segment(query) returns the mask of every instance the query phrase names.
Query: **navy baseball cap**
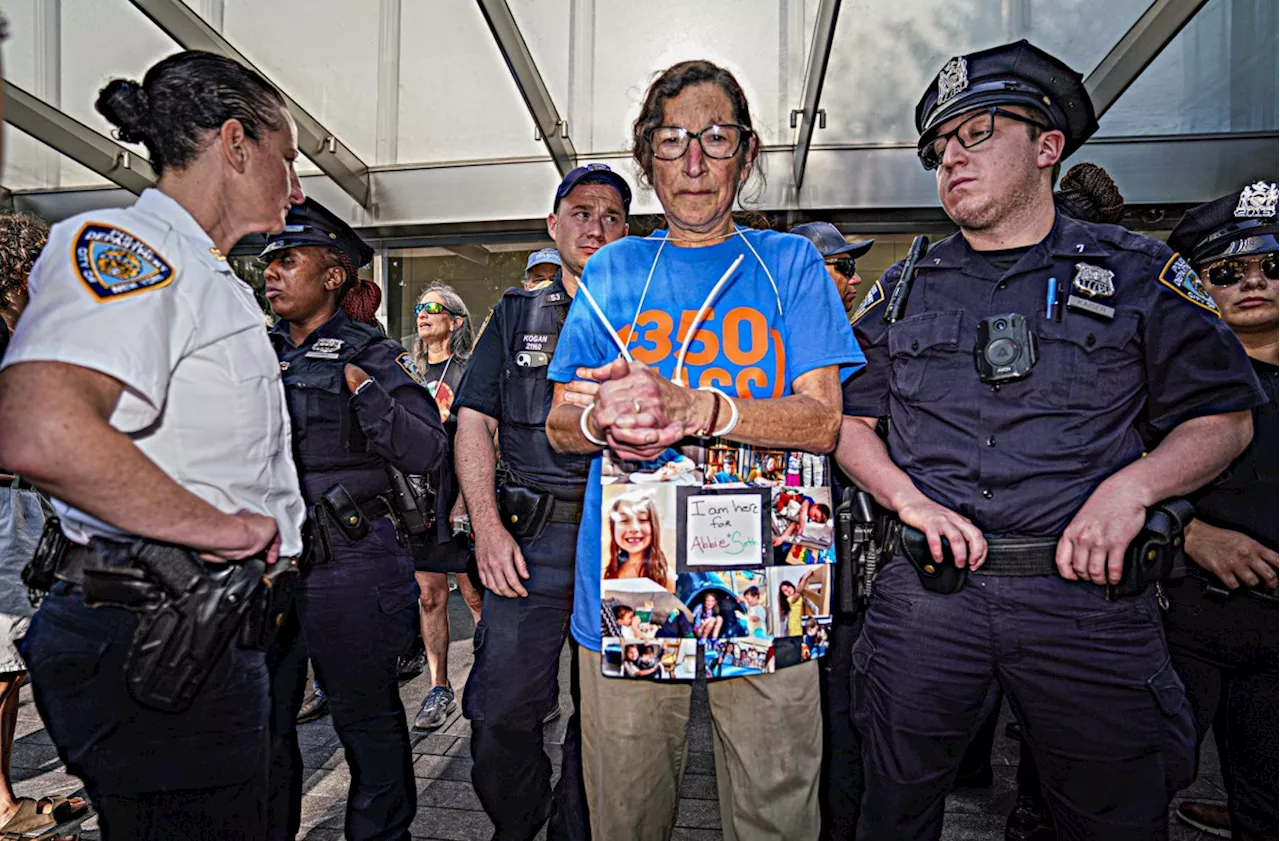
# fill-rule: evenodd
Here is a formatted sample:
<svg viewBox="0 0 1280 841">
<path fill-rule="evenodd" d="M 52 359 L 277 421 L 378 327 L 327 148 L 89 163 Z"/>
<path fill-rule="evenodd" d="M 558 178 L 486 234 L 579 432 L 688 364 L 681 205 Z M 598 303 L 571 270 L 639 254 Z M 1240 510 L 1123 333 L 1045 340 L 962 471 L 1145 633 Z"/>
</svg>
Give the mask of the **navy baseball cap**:
<svg viewBox="0 0 1280 841">
<path fill-rule="evenodd" d="M 950 59 L 933 80 L 916 107 L 915 122 L 922 147 L 934 138 L 937 127 L 958 115 L 995 105 L 1021 105 L 1034 108 L 1046 118 L 1050 128 L 1062 131 L 1066 138 L 1062 160 L 1074 153 L 1098 128 L 1095 110 L 1080 74 L 1053 56 L 1025 40 Z"/>
<path fill-rule="evenodd" d="M 1269 253 L 1278 251 L 1277 220 L 1278 189 L 1275 182 L 1259 181 L 1240 190 L 1188 210 L 1170 234 L 1168 244 L 1195 265 L 1202 265 L 1223 259 Z"/>
<path fill-rule="evenodd" d="M 827 222 L 819 221 L 802 224 L 792 228 L 790 232 L 804 237 L 810 241 L 824 258 L 840 255 L 848 255 L 856 259 L 867 253 L 874 244 L 874 239 L 847 243 L 844 237 L 835 226 Z"/>
<path fill-rule="evenodd" d="M 303 204 L 293 206 L 287 214 L 285 228 L 281 233 L 269 237 L 267 245 L 259 255 L 260 259 L 268 259 L 272 253 L 290 248 L 310 246 L 320 246 L 335 249 L 346 254 L 357 268 L 367 265 L 374 257 L 374 250 L 347 224 L 312 198 L 307 198 Z"/>
<path fill-rule="evenodd" d="M 553 248 L 544 248 L 531 253 L 528 259 L 525 270 L 526 273 L 536 265 L 543 264 L 552 264 L 558 266 L 562 266 L 562 261 L 557 249 Z"/>
<path fill-rule="evenodd" d="M 602 183 L 613 187 L 619 192 L 624 208 L 624 214 L 628 215 L 632 197 L 631 190 L 622 176 L 612 170 L 608 165 L 600 163 L 590 163 L 573 170 L 565 176 L 557 189 L 553 203 L 553 213 L 557 211 L 559 202 L 581 183 Z"/>
</svg>

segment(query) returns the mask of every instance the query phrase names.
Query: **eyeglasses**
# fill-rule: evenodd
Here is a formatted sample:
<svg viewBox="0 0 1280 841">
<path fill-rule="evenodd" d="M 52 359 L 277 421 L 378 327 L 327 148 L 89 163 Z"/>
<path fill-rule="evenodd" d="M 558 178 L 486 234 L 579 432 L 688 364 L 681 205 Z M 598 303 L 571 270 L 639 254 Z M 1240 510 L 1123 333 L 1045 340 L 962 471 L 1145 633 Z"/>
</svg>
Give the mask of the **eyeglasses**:
<svg viewBox="0 0 1280 841">
<path fill-rule="evenodd" d="M 1050 127 L 1016 113 L 997 107 L 992 107 L 974 115 L 949 132 L 931 137 L 927 135 L 921 139 L 917 154 L 926 170 L 934 170 L 940 166 L 950 139 L 954 136 L 963 148 L 971 149 L 990 139 L 994 132 L 994 118 L 999 116 L 1034 126 L 1042 130 L 1050 130 Z"/>
<path fill-rule="evenodd" d="M 1251 265 L 1257 264 L 1264 278 L 1269 281 L 1274 281 L 1280 278 L 1280 272 L 1277 265 L 1277 254 L 1272 253 L 1253 257 L 1241 258 L 1232 258 L 1218 261 L 1205 266 L 1202 273 L 1205 279 L 1214 287 L 1223 288 L 1235 285 L 1244 280 Z"/>
<path fill-rule="evenodd" d="M 415 317 L 424 313 L 434 315 L 442 313 L 447 313 L 454 316 L 459 315 L 436 301 L 427 301 L 415 305 L 414 309 Z"/>
<path fill-rule="evenodd" d="M 856 271 L 854 258 L 847 257 L 843 257 L 832 260 L 826 261 L 826 265 L 832 267 L 843 276 L 847 278 L 852 278 Z"/>
<path fill-rule="evenodd" d="M 737 153 L 745 139 L 753 133 L 751 129 L 742 125 L 731 124 L 727 125 L 712 125 L 695 134 L 681 127 L 661 126 L 646 131 L 646 136 L 655 157 L 660 160 L 671 161 L 678 160 L 686 154 L 691 140 L 697 140 L 704 154 L 709 158 L 721 160 L 731 158 Z"/>
</svg>

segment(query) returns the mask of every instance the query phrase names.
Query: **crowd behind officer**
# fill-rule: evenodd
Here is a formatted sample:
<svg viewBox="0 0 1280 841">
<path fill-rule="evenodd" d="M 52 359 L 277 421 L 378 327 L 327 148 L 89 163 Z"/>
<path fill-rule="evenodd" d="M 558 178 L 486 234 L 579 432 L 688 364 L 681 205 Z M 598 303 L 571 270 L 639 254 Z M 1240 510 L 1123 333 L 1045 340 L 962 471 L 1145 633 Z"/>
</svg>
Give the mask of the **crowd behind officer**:
<svg viewBox="0 0 1280 841">
<path fill-rule="evenodd" d="M 421 591 L 420 641 L 432 681 L 415 718 L 414 729 L 430 731 L 442 726 L 458 705 L 448 674 L 448 649 L 451 636 L 448 612 L 449 574 L 453 576 L 474 621 L 479 622 L 481 592 L 468 573 L 471 552 L 466 532 L 454 533 L 453 521 L 466 510 L 461 501 L 452 458 L 431 477 L 438 516 L 436 540 L 415 561 L 415 575 Z M 414 308 L 417 332 L 413 345 L 414 360 L 438 408 L 451 445 L 457 430 L 456 395 L 471 355 L 475 334 L 468 308 L 456 291 L 445 283 L 433 282 L 421 293 Z M 400 673 L 403 678 L 421 671 L 419 665 L 401 663 Z"/>
<path fill-rule="evenodd" d="M 561 776 L 552 801 L 551 766 L 543 748 L 543 720 L 558 707 L 558 669 L 574 598 L 575 551 L 588 465 L 585 457 L 555 453 L 546 439 L 545 425 L 553 393 L 547 372 L 585 265 L 594 252 L 626 235 L 631 192 L 625 180 L 604 164 L 588 164 L 566 174 L 555 194 L 546 227 L 557 247 L 532 254 L 530 271 L 556 266 L 552 279 L 527 290 L 508 290 L 489 316 L 459 394 L 458 473 L 475 527 L 477 566 L 487 591 L 475 638 L 475 659 L 464 696 L 464 712 L 472 723 L 473 785 L 501 840 L 531 839 L 550 815 L 549 839 L 589 839 L 581 777 L 579 718 L 576 703 L 565 734 Z"/>
<path fill-rule="evenodd" d="M 296 718 L 306 684 L 307 657 L 327 695 L 333 723 L 352 772 L 346 806 L 345 836 L 353 841 L 406 838 L 417 808 L 408 729 L 398 690 L 396 663 L 417 631 L 417 593 L 409 540 L 413 522 L 404 515 L 392 469 L 411 475 L 430 475 L 448 456 L 448 444 L 438 410 L 405 348 L 385 336 L 375 319 L 381 290 L 356 274 L 374 253 L 345 223 L 312 199 L 289 213 L 285 231 L 270 238 L 262 254 L 266 297 L 278 321 L 270 333 L 279 361 L 292 424 L 294 455 L 308 512 L 309 548 L 294 598 L 293 611 L 273 649 L 273 760 L 269 840 L 292 841 L 300 827 L 303 768 L 296 733 Z"/>
<path fill-rule="evenodd" d="M 1238 336 L 1269 399 L 1253 410 L 1254 442 L 1219 478 L 1195 494 L 1196 517 L 1186 533 L 1186 552 L 1192 562 L 1186 579 L 1167 586 L 1166 632 L 1176 668 L 1184 681 L 1199 740 L 1213 730 L 1228 801 L 1226 807 L 1186 801 L 1177 810 L 1178 817 L 1199 828 L 1246 841 L 1277 837 L 1277 767 L 1278 763 L 1277 698 L 1277 511 L 1280 507 L 1277 477 L 1277 444 L 1280 434 L 1277 417 L 1277 256 L 1277 187 L 1274 182 L 1260 181 L 1188 211 L 1169 237 L 1170 245 L 1187 256 L 1209 292 L 1226 325 Z"/>
<path fill-rule="evenodd" d="M 128 143 L 143 143 L 160 180 L 128 209 L 92 211 L 57 224 L 30 280 L 30 301 L 8 348 L 0 381 L 0 461 L 54 497 L 63 535 L 71 541 L 23 645 L 42 719 L 68 770 L 84 781 L 105 839 L 260 839 L 265 831 L 268 689 L 264 652 L 232 640 L 209 655 L 207 677 L 185 706 L 167 707 L 153 667 L 125 669 L 144 650 L 132 651 L 141 616 L 118 604 L 139 608 L 145 621 L 158 589 L 143 585 L 144 557 L 180 558 L 184 574 L 199 566 L 190 552 L 170 553 L 162 545 L 177 544 L 224 566 L 223 580 L 238 581 L 269 559 L 300 554 L 303 513 L 278 367 L 251 287 L 236 278 L 222 254 L 248 233 L 280 232 L 291 204 L 303 201 L 294 165 L 298 152 L 294 125 L 280 94 L 255 72 L 220 56 L 192 51 L 169 56 L 149 69 L 142 83 L 115 79 L 100 92 L 96 107 Z M 84 603 L 88 581 L 117 587 L 100 591 L 102 607 Z"/>
<path fill-rule="evenodd" d="M 854 648 L 855 719 L 862 734 L 866 788 L 857 836 L 865 841 L 939 838 L 946 794 L 966 745 L 995 702 L 997 680 L 1007 693 L 1039 769 L 1059 839 L 1163 837 L 1171 795 L 1191 781 L 1194 734 L 1182 684 L 1170 663 L 1153 586 L 1134 586 L 1130 595 L 1108 598 L 1107 587 L 1121 584 L 1126 548 L 1143 527 L 1148 507 L 1206 484 L 1240 453 L 1250 438 L 1249 409 L 1265 400 L 1246 358 L 1188 265 L 1165 245 L 1117 227 L 1078 222 L 1055 210 L 1051 187 L 1055 168 L 1097 129 L 1094 111 L 1079 74 L 1025 41 L 947 61 L 916 108 L 920 158 L 936 177 L 941 206 L 961 230 L 914 260 L 915 274 L 893 266 L 881 281 L 886 298 L 864 312 L 855 329 L 868 358 L 867 370 L 846 387 L 840 462 L 852 478 L 902 521 L 901 549 L 878 574 L 863 633 Z M 887 445 L 873 431 L 883 416 L 890 417 Z M 1158 442 L 1144 455 L 1144 430 Z"/>
</svg>

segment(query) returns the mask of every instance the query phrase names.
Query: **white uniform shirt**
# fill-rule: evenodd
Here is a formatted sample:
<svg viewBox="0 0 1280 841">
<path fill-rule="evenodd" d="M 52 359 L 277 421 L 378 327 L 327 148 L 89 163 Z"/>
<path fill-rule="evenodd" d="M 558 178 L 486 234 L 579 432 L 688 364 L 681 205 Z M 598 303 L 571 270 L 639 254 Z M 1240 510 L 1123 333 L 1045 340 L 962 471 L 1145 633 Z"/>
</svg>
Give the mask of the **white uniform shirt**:
<svg viewBox="0 0 1280 841">
<path fill-rule="evenodd" d="M 55 225 L 29 279 L 30 304 L 21 317 L 5 355 L 4 366 L 33 361 L 59 361 L 106 373 L 125 386 L 110 422 L 176 482 L 226 514 L 242 509 L 273 517 L 279 525 L 282 556 L 300 555 L 304 508 L 293 458 L 290 428 L 277 359 L 251 288 L 236 276 L 204 230 L 181 205 L 156 189 L 147 189 L 131 208 L 89 212 Z M 83 543 L 94 535 L 119 536 L 121 531 L 55 499 L 68 538 Z"/>
</svg>

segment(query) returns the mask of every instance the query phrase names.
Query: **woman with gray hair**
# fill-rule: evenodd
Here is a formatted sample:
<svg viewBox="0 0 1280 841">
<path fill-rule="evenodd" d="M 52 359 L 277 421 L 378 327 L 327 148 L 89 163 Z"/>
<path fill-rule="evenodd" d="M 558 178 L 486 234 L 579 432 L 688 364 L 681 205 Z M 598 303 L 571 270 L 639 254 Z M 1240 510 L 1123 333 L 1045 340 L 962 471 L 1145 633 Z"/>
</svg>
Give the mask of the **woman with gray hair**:
<svg viewBox="0 0 1280 841">
<path fill-rule="evenodd" d="M 425 664 L 430 670 L 431 684 L 414 723 L 414 729 L 430 731 L 442 726 L 458 704 L 448 676 L 447 659 L 450 634 L 447 610 L 448 574 L 453 573 L 474 620 L 479 623 L 482 595 L 467 574 L 470 552 L 465 536 L 456 536 L 455 540 L 437 545 L 426 559 L 416 561 L 416 577 L 420 586 L 421 614 L 421 641 L 402 657 L 399 670 L 402 677 L 420 672 Z M 421 294 L 414 308 L 417 330 L 412 351 L 415 364 L 436 401 L 451 442 L 456 431 L 456 423 L 451 408 L 476 336 L 466 304 L 450 285 L 433 281 Z M 449 511 L 458 500 L 457 483 L 451 469 L 446 467 L 435 483 L 436 491 L 448 505 L 437 504 L 437 511 Z"/>
</svg>

